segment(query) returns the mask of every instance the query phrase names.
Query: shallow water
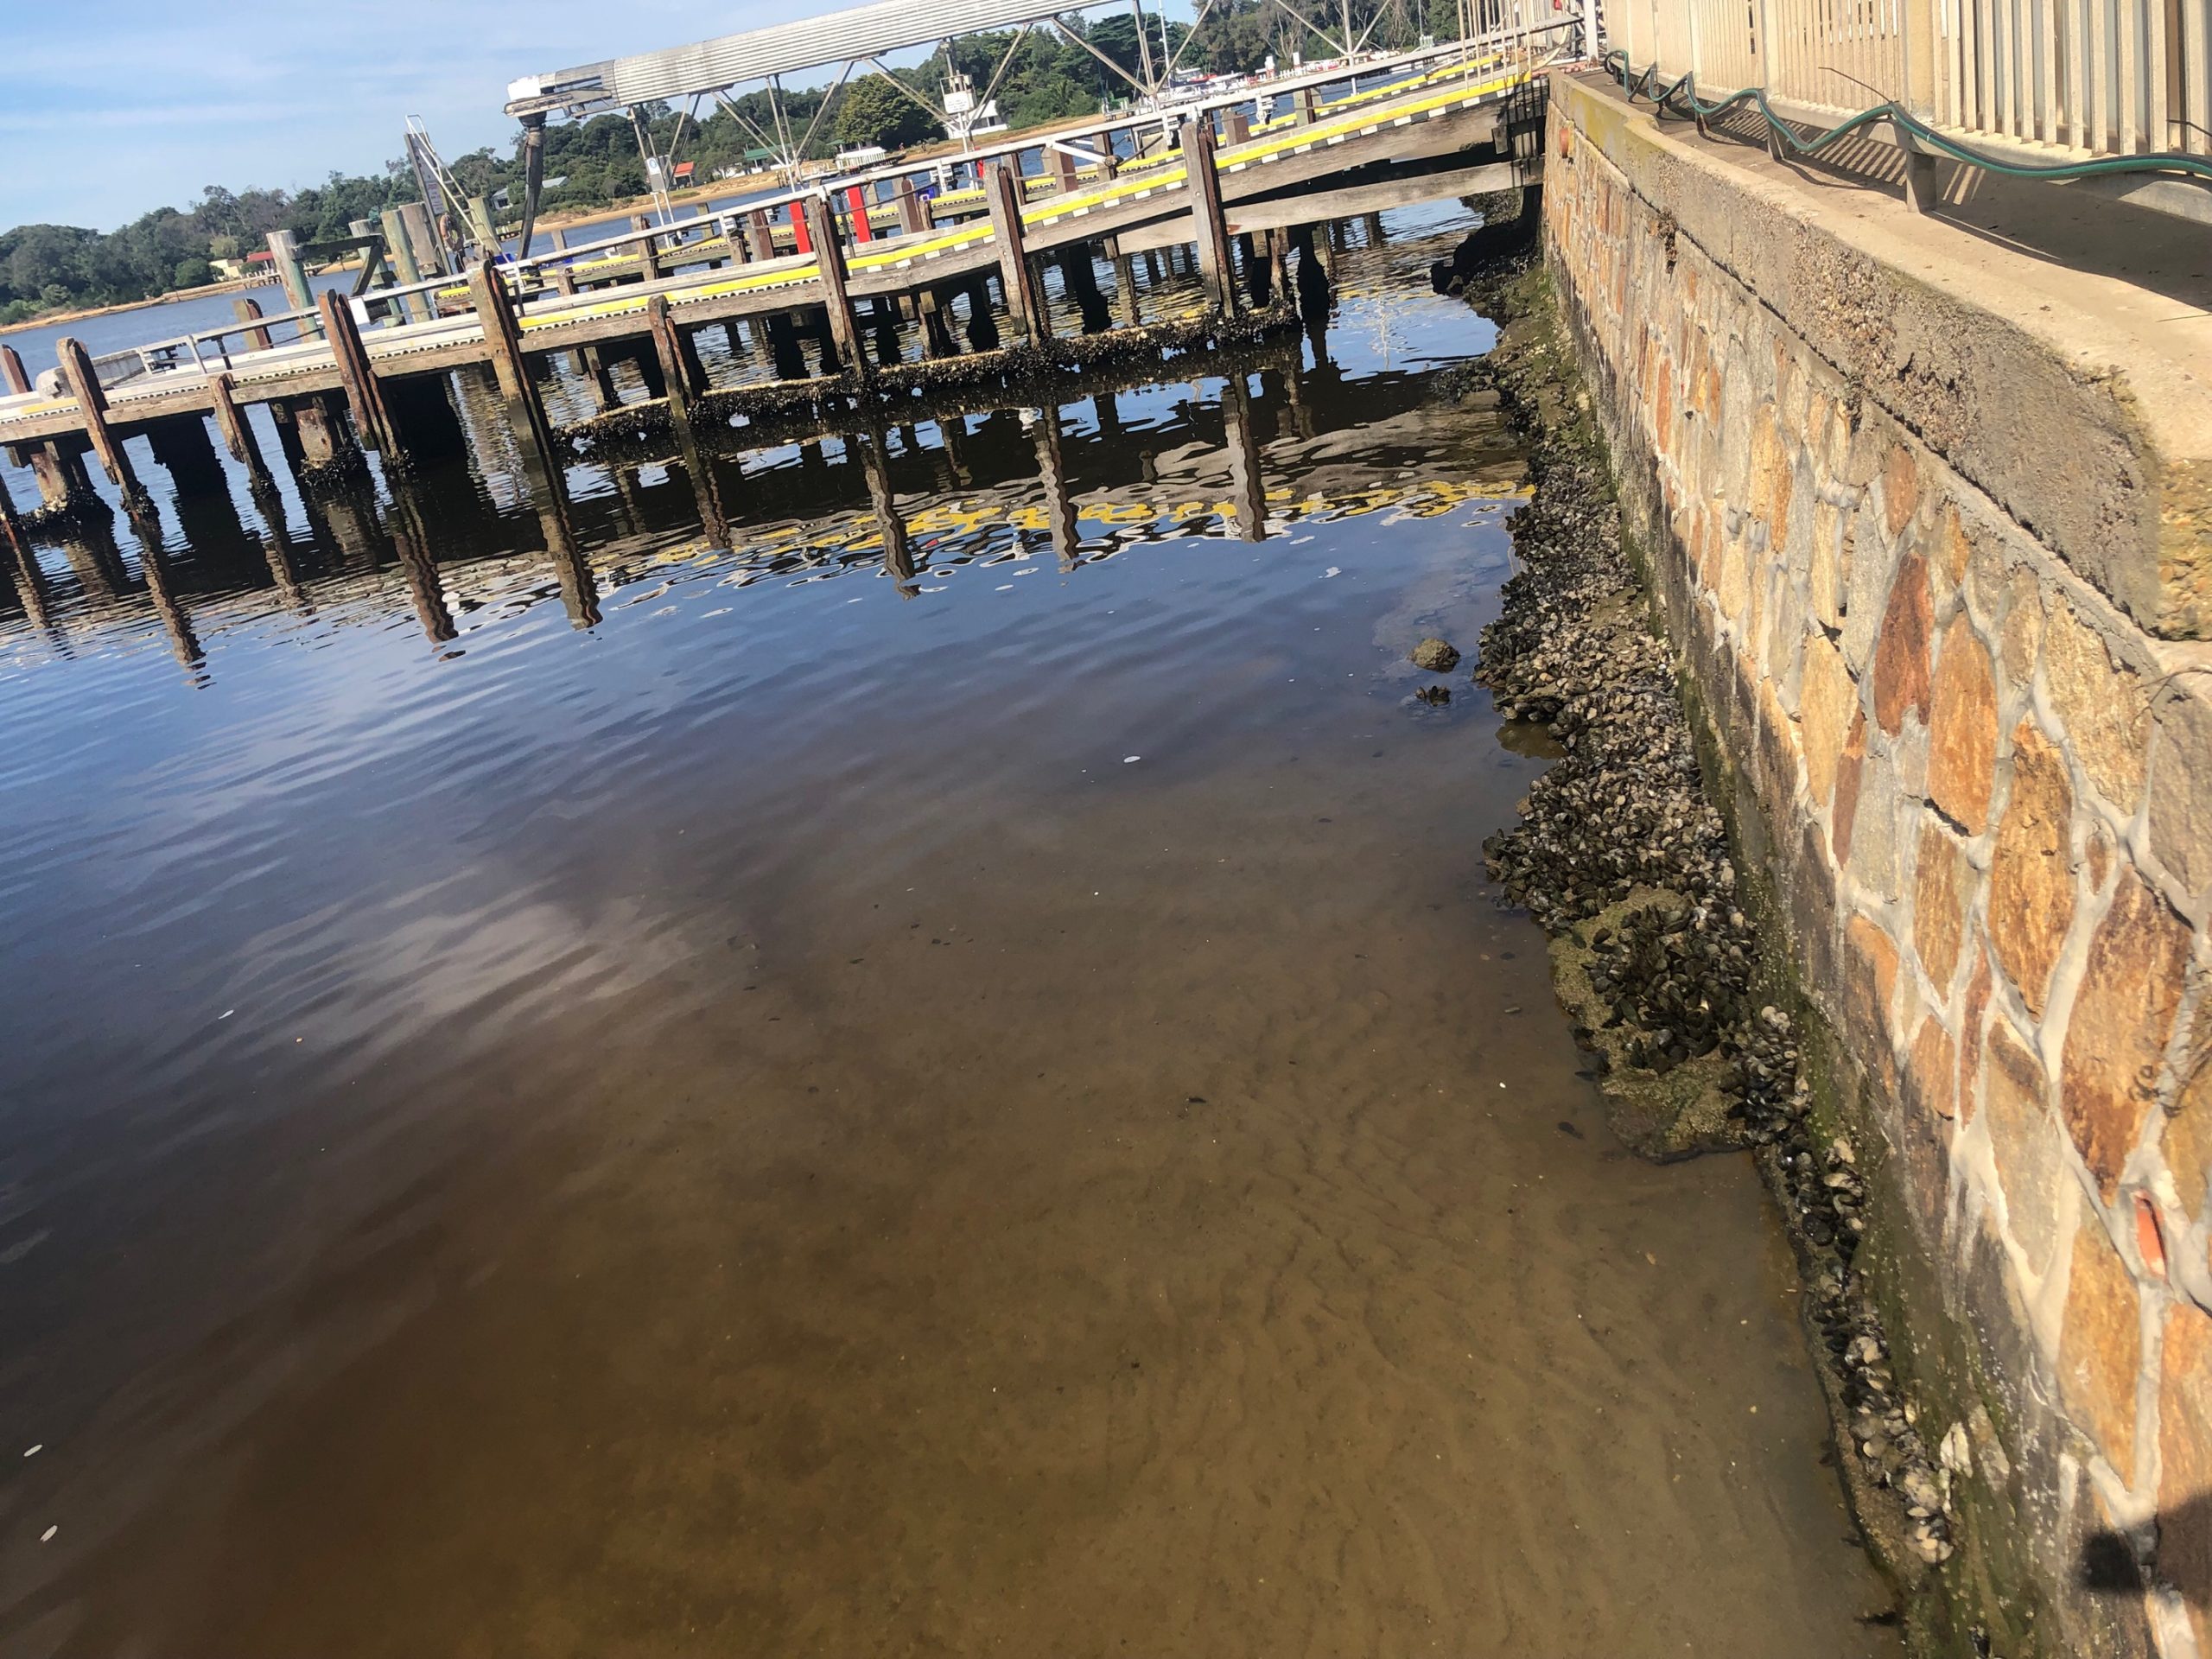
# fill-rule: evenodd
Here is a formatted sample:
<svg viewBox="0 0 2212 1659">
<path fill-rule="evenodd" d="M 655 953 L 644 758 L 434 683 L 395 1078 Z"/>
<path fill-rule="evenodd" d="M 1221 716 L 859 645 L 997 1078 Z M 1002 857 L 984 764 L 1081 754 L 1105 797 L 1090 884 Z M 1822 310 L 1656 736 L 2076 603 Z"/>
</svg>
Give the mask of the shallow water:
<svg viewBox="0 0 2212 1659">
<path fill-rule="evenodd" d="M 165 509 L 165 546 L 43 547 L 39 620 L 0 614 L 0 903 L 8 925 L 0 1196 L 0 1655 L 1807 1655 L 1891 1654 L 1886 1592 L 1847 1536 L 1783 1243 L 1741 1159 L 1654 1169 L 1618 1150 L 1549 993 L 1541 938 L 1496 902 L 1478 849 L 1535 775 L 1461 671 L 1435 708 L 1405 652 L 1430 632 L 1471 645 L 1507 571 L 1520 465 L 1488 417 L 1433 403 L 1435 366 L 1484 347 L 1488 327 L 1419 279 L 1469 220 L 1398 214 L 1389 246 L 1354 247 L 1326 358 L 1280 353 L 1238 378 L 1147 388 L 714 464 L 735 550 L 709 542 L 682 467 L 574 472 L 573 562 L 548 558 L 548 520 L 503 473 L 430 480 L 423 502 Z"/>
</svg>

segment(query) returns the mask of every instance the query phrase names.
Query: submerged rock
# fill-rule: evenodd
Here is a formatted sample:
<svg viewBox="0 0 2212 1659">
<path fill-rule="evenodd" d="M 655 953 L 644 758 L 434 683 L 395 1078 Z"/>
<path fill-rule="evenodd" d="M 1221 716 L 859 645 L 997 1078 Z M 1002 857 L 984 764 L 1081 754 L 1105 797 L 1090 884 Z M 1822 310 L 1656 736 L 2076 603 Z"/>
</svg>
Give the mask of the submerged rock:
<svg viewBox="0 0 2212 1659">
<path fill-rule="evenodd" d="M 1427 671 L 1440 673 L 1449 672 L 1458 664 L 1461 655 L 1455 647 L 1440 638 L 1428 637 L 1418 643 L 1408 656 L 1414 665 Z"/>
</svg>

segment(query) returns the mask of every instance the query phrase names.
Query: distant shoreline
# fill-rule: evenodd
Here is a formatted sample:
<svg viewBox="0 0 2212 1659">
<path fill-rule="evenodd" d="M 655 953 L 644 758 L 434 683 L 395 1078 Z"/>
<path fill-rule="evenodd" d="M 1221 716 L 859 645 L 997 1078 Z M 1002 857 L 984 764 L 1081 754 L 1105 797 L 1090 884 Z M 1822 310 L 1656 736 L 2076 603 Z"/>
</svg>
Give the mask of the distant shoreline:
<svg viewBox="0 0 2212 1659">
<path fill-rule="evenodd" d="M 0 326 L 0 336 L 46 327 L 54 325 L 161 306 L 276 284 L 267 277 L 242 277 L 176 290 L 149 299 L 44 313 L 20 322 Z"/>
</svg>

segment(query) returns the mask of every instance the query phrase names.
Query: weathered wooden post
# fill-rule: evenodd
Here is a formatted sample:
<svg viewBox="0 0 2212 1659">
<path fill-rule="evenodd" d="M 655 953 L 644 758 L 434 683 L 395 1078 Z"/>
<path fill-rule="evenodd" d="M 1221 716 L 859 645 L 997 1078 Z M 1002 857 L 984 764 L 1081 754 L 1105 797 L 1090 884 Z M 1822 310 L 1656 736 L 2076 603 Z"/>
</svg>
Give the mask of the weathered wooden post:
<svg viewBox="0 0 2212 1659">
<path fill-rule="evenodd" d="M 1224 316 L 1234 315 L 1236 309 L 1236 296 L 1229 267 L 1229 239 L 1215 161 L 1215 137 L 1210 118 L 1202 114 L 1184 126 L 1179 139 L 1193 218 L 1195 241 L 1203 283 L 1214 308 Z"/>
<path fill-rule="evenodd" d="M 986 201 L 999 254 L 1000 270 L 1007 307 L 1024 343 L 1039 347 L 1050 339 L 1050 324 L 1040 289 L 1026 252 L 1026 238 L 1021 214 L 1022 190 L 1014 170 L 1003 158 L 989 164 L 983 175 Z"/>
<path fill-rule="evenodd" d="M 834 212 L 828 197 L 817 194 L 805 198 L 805 210 L 824 293 L 831 339 L 842 365 L 863 380 L 873 372 L 863 352 L 848 289 L 844 251 L 837 238 Z"/>
<path fill-rule="evenodd" d="M 296 238 L 289 228 L 269 232 L 266 241 L 277 276 L 284 289 L 289 311 L 310 314 L 299 319 L 296 325 L 301 338 L 307 338 L 317 332 L 317 324 L 313 316 L 317 305 L 297 250 Z"/>
<path fill-rule="evenodd" d="M 267 486 L 271 480 L 265 460 L 235 398 L 232 378 L 228 372 L 218 372 L 209 381 L 211 408 L 218 428 L 232 456 L 246 468 L 251 484 L 257 488 Z"/>
<path fill-rule="evenodd" d="M 659 244 L 658 236 L 647 235 L 638 245 L 641 268 L 648 280 L 658 280 L 664 273 L 659 256 Z M 631 228 L 634 231 L 650 231 L 653 222 L 649 215 L 640 213 L 631 216 Z"/>
<path fill-rule="evenodd" d="M 1122 251 L 1119 237 L 1109 237 L 1103 242 L 1101 251 L 1114 273 L 1116 286 L 1115 302 L 1126 325 L 1133 327 L 1141 326 L 1141 321 L 1135 277 L 1135 257 Z"/>
<path fill-rule="evenodd" d="M 144 493 L 130 461 L 107 418 L 108 406 L 105 393 L 83 345 L 71 335 L 57 340 L 56 351 L 62 373 L 79 409 L 92 449 L 110 479 L 123 493 L 127 505 Z"/>
<path fill-rule="evenodd" d="M 402 285 L 411 285 L 424 279 L 398 210 L 386 209 L 378 216 L 391 261 Z M 409 320 L 427 321 L 435 316 L 434 296 L 424 292 L 408 296 L 401 303 Z"/>
<path fill-rule="evenodd" d="M 264 316 L 264 311 L 258 302 L 251 297 L 241 297 L 233 301 L 234 317 L 242 323 L 252 323 Z M 246 337 L 251 347 L 257 350 L 273 349 L 273 340 L 266 327 L 255 327 L 246 330 Z"/>
<path fill-rule="evenodd" d="M 20 564 L 29 564 L 31 557 L 28 537 L 20 520 L 4 478 L 0 476 L 0 542 L 4 542 Z M 27 601 L 26 610 L 32 608 Z"/>
<path fill-rule="evenodd" d="M 948 358 L 957 354 L 957 348 L 948 323 L 947 300 L 934 284 L 918 290 L 918 302 L 925 355 L 932 359 Z"/>
<path fill-rule="evenodd" d="M 922 193 L 915 179 L 911 176 L 900 180 L 897 198 L 902 234 L 912 235 L 924 233 L 934 226 L 934 217 L 931 199 Z"/>
<path fill-rule="evenodd" d="M 16 394 L 29 394 L 32 387 L 20 356 L 11 346 L 0 345 L 0 382 L 3 382 L 8 391 Z M 16 465 L 25 465 L 29 446 L 10 444 L 0 447 L 0 453 Z"/>
<path fill-rule="evenodd" d="M 664 397 L 671 424 L 683 445 L 691 444 L 690 409 L 697 390 L 665 296 L 656 294 L 648 300 L 646 312 L 648 326 L 665 387 Z"/>
<path fill-rule="evenodd" d="M 407 462 L 361 339 L 349 298 L 334 290 L 325 292 L 318 302 L 321 315 L 357 435 L 364 446 L 377 450 L 390 466 L 404 467 Z"/>
<path fill-rule="evenodd" d="M 749 259 L 755 262 L 771 260 L 777 257 L 771 218 L 766 211 L 756 211 L 745 215 L 745 239 Z"/>
<path fill-rule="evenodd" d="M 425 202 L 404 202 L 396 211 L 416 263 L 425 276 L 448 274 L 449 267 L 443 246 Z"/>
<path fill-rule="evenodd" d="M 1079 188 L 1078 164 L 1076 158 L 1067 149 L 1057 145 L 1049 149 L 1048 153 L 1052 160 L 1058 194 L 1072 194 Z"/>
<path fill-rule="evenodd" d="M 497 268 L 486 261 L 473 267 L 468 276 L 471 296 L 497 383 L 520 435 L 535 454 L 550 460 L 554 449 L 553 434 L 536 389 L 530 378 L 521 345 L 519 326 L 511 301 Z"/>
<path fill-rule="evenodd" d="M 147 423 L 143 432 L 154 458 L 169 475 L 173 491 L 180 504 L 188 498 L 211 495 L 227 496 L 227 481 L 210 440 L 206 420 L 197 413 L 162 416 Z"/>
</svg>

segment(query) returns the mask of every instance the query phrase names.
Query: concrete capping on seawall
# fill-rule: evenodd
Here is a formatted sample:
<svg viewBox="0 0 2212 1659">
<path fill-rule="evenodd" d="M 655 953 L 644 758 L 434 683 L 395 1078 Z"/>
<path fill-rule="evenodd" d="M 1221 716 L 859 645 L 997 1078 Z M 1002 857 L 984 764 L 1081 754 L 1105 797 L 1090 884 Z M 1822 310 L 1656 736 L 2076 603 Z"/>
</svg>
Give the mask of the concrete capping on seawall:
<svg viewBox="0 0 2212 1659">
<path fill-rule="evenodd" d="M 1893 1297 L 1915 1325 L 1892 1335 L 1926 1353 L 1923 1434 L 1980 1490 L 1961 1558 L 1943 1570 L 1964 1599 L 2031 1606 L 1994 1649 L 2212 1659 L 2212 556 L 2196 505 L 2212 456 L 2212 398 L 2183 350 L 2154 350 L 2145 309 L 1871 193 L 1802 188 L 1748 152 L 1665 130 L 1601 79 L 1553 79 L 1545 250 L 1614 457 L 1626 520 L 1741 797 L 1756 802 L 1799 979 L 1846 1051 L 1861 1128 L 1883 1140 L 1892 1232 L 1919 1262 L 1893 1271 L 1933 1288 Z"/>
</svg>

